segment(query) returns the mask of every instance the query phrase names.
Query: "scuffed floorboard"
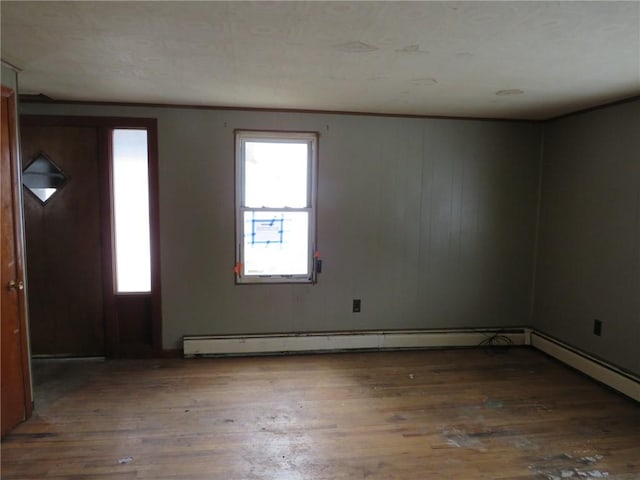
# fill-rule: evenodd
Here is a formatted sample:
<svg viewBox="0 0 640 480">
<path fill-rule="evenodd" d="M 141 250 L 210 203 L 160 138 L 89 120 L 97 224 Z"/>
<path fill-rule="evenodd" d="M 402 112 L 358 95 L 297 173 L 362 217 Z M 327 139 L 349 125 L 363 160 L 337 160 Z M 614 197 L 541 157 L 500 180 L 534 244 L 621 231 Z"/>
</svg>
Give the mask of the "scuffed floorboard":
<svg viewBox="0 0 640 480">
<path fill-rule="evenodd" d="M 2 479 L 275 479 L 335 480 L 344 479 L 591 479 L 640 480 L 640 406 L 530 348 L 522 348 L 359 353 L 275 357 L 69 362 L 62 367 L 40 366 L 36 373 L 36 410 L 33 418 L 21 425 L 2 441 Z"/>
</svg>

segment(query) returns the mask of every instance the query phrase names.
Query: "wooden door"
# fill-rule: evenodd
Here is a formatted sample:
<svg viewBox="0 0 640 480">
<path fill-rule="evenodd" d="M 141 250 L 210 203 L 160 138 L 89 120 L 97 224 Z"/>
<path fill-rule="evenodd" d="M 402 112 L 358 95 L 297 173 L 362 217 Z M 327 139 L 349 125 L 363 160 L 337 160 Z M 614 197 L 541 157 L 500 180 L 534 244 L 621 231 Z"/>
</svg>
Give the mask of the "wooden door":
<svg viewBox="0 0 640 480">
<path fill-rule="evenodd" d="M 31 397 L 28 358 L 28 350 L 25 311 L 24 275 L 22 257 L 22 246 L 20 224 L 21 213 L 19 200 L 18 165 L 16 138 L 15 107 L 15 96 L 12 90 L 2 87 L 2 99 L 0 116 L 1 160 L 0 172 L 1 192 L 1 208 L 0 213 L 1 235 L 0 239 L 1 261 L 0 275 L 1 303 L 1 351 L 0 355 L 1 367 L 1 435 L 3 436 L 16 425 L 31 415 Z"/>
<path fill-rule="evenodd" d="M 105 325 L 104 320 L 100 190 L 98 156 L 98 131 L 95 127 L 69 126 L 43 126 L 23 124 L 21 130 L 23 169 L 27 168 L 34 159 L 43 154 L 62 171 L 66 181 L 45 203 L 26 189 L 24 195 L 26 248 L 29 285 L 29 305 L 32 354 L 65 356 L 102 356 L 105 352 Z"/>
</svg>

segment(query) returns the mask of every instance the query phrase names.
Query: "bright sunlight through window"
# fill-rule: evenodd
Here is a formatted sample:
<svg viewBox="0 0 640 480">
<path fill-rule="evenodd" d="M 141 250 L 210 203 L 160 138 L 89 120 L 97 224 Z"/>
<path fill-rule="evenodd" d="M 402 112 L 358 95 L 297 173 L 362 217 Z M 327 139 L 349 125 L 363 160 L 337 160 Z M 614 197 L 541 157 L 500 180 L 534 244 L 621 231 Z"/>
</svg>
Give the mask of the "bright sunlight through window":
<svg viewBox="0 0 640 480">
<path fill-rule="evenodd" d="M 134 129 L 115 129 L 113 133 L 113 186 L 115 243 L 116 293 L 151 292 L 149 201 L 148 171 L 147 130 Z"/>
<path fill-rule="evenodd" d="M 236 141 L 238 194 L 236 220 L 239 241 L 237 251 L 237 281 L 243 283 L 312 282 L 314 271 L 313 266 L 315 211 L 315 197 L 316 133 L 245 132 L 236 132 Z"/>
</svg>

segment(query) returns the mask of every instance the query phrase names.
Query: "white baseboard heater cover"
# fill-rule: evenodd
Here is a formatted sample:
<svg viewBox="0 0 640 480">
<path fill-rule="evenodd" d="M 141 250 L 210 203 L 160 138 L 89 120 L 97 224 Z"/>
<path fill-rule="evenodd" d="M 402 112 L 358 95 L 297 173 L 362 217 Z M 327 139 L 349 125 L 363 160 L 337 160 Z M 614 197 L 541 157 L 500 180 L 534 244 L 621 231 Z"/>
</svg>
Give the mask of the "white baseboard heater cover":
<svg viewBox="0 0 640 480">
<path fill-rule="evenodd" d="M 635 400 L 640 402 L 640 378 L 636 377 L 629 373 L 623 371 L 614 366 L 573 348 L 559 341 L 533 330 L 530 337 L 532 346 L 555 358 L 563 363 L 572 367 L 600 382 L 622 393 Z"/>
<path fill-rule="evenodd" d="M 238 355 L 355 350 L 367 350 L 462 347 L 477 346 L 496 334 L 509 339 L 512 345 L 525 345 L 525 329 L 497 330 L 493 329 L 481 330 L 463 330 L 382 331 L 342 333 L 272 334 L 262 335 L 184 336 L 183 341 L 184 357 L 227 355 Z"/>
</svg>

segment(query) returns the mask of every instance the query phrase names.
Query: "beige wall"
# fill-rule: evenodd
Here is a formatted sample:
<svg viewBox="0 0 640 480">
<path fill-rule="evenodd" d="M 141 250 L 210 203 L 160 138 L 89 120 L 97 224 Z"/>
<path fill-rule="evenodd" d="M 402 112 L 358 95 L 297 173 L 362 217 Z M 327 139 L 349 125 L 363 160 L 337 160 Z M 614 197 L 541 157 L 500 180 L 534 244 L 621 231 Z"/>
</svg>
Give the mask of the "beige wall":
<svg viewBox="0 0 640 480">
<path fill-rule="evenodd" d="M 158 118 L 159 134 L 163 331 L 165 348 L 176 348 L 185 334 L 210 334 L 504 326 L 521 326 L 529 323 L 530 301 L 541 126 L 531 123 L 401 118 L 320 114 L 97 106 L 24 104 L 22 113 L 89 115 L 145 116 Z M 232 271 L 234 260 L 234 129 L 312 130 L 320 132 L 318 240 L 324 263 L 317 285 L 285 285 L 235 286 Z M 362 313 L 351 314 L 351 299 L 362 298 Z"/>
<path fill-rule="evenodd" d="M 542 201 L 535 296 L 534 326 L 572 345 L 640 375 L 640 101 L 631 102 L 569 117 L 548 123 L 544 132 L 544 157 L 542 181 Z M 592 335 L 594 318 L 603 321 L 602 337 Z"/>
</svg>

